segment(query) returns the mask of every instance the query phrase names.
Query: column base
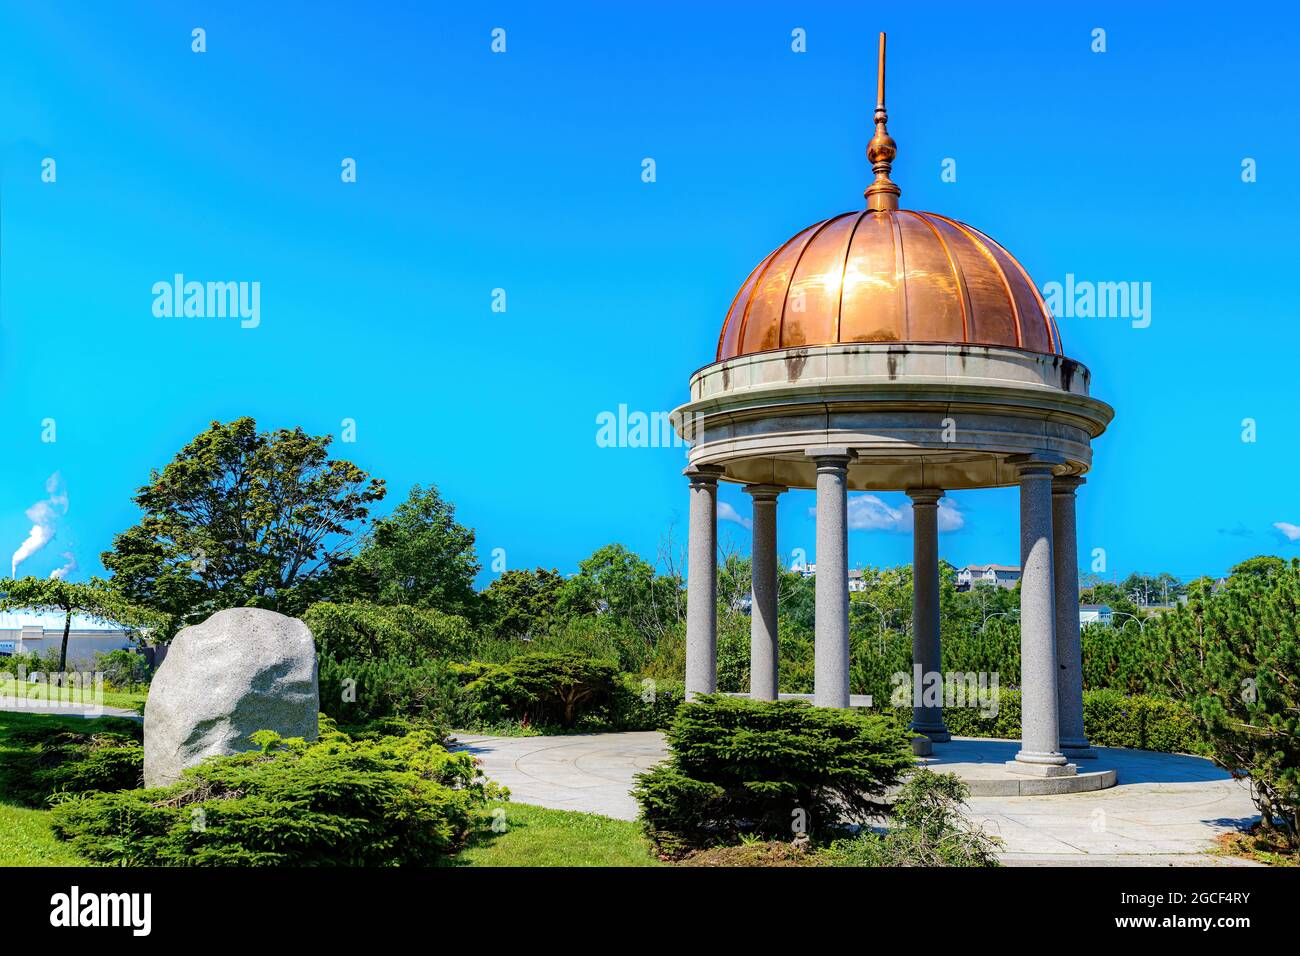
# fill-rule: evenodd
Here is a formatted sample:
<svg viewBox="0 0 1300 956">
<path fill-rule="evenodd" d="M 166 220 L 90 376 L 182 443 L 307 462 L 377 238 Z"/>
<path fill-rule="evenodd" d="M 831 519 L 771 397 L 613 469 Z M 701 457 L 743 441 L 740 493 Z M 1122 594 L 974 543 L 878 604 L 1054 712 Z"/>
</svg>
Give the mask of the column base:
<svg viewBox="0 0 1300 956">
<path fill-rule="evenodd" d="M 951 735 L 945 726 L 941 724 L 937 727 L 929 726 L 925 726 L 914 723 L 910 725 L 909 729 L 915 733 L 922 734 L 934 743 L 944 743 L 951 741 Z"/>
<path fill-rule="evenodd" d="M 1029 755 L 1031 760 L 1024 760 L 1019 754 L 1015 760 L 1006 761 L 1006 767 L 1011 772 L 1029 776 L 1042 777 L 1058 777 L 1073 776 L 1077 774 L 1077 766 L 1071 763 L 1066 763 L 1064 755 L 1057 755 L 1062 762 L 1058 763 L 1036 762 L 1031 758 L 1040 758 L 1049 757 L 1054 755 Z"/>
<path fill-rule="evenodd" d="M 1088 759 L 1086 760 L 1098 759 L 1098 753 L 1090 746 L 1089 742 L 1085 740 L 1080 743 L 1072 742 L 1067 743 L 1063 741 L 1060 746 L 1060 750 L 1063 755 L 1069 759 Z"/>
</svg>

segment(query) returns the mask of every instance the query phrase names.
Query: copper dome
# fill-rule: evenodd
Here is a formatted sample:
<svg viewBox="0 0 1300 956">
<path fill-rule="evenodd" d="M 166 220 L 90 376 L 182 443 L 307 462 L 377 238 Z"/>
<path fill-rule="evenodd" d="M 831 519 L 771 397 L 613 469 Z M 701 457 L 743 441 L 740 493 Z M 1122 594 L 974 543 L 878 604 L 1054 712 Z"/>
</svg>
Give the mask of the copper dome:
<svg viewBox="0 0 1300 956">
<path fill-rule="evenodd" d="M 1023 267 L 994 240 L 967 225 L 933 213 L 888 208 L 845 213 L 804 229 L 761 261 L 741 287 L 730 308 L 719 341 L 717 359 L 784 348 L 859 342 L 885 342 L 1002 345 L 1048 354 L 1062 354 L 1060 337 L 1053 317 Z"/>
</svg>

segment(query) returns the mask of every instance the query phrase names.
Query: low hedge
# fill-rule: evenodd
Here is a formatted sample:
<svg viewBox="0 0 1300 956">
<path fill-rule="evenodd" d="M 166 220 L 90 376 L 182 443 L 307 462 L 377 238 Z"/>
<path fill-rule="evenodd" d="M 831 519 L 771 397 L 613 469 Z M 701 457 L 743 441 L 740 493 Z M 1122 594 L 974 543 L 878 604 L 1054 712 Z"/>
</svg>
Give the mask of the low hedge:
<svg viewBox="0 0 1300 956">
<path fill-rule="evenodd" d="M 364 866 L 431 865 L 460 850 L 474 832 L 487 829 L 490 802 L 503 796 L 501 789 L 478 776 L 475 759 L 467 753 L 449 753 L 429 731 L 356 740 L 325 725 L 319 741 L 285 740 L 266 730 L 253 735 L 262 750 L 209 760 L 185 771 L 180 781 L 171 787 L 71 796 L 55 806 L 50 820 L 53 833 L 88 859 L 102 864 L 136 866 Z"/>
<path fill-rule="evenodd" d="M 1190 710 L 1176 701 L 1147 695 L 1128 695 L 1112 690 L 1084 691 L 1084 721 L 1086 734 L 1093 745 L 1132 748 L 1174 753 L 1208 754 L 1208 746 Z M 956 736 L 1005 738 L 1018 739 L 1021 734 L 1021 691 L 1003 689 L 998 696 L 998 714 L 985 718 L 977 708 L 945 708 L 944 719 L 949 731 Z"/>
</svg>

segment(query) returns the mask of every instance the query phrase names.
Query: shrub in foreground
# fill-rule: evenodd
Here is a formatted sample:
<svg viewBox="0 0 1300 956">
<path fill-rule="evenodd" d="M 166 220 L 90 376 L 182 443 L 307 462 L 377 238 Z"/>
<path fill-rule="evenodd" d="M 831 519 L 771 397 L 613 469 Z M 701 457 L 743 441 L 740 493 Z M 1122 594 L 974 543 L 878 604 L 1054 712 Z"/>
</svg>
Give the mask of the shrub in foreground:
<svg viewBox="0 0 1300 956">
<path fill-rule="evenodd" d="M 985 867 L 1000 866 L 996 854 L 997 840 L 966 819 L 960 807 L 969 794 L 969 788 L 953 773 L 940 774 L 921 768 L 911 774 L 895 796 L 890 811 L 891 825 L 887 832 L 864 831 L 854 838 L 835 841 L 825 853 L 825 862 L 841 866 L 944 866 Z"/>
<path fill-rule="evenodd" d="M 142 728 L 137 722 L 123 720 L 104 721 L 94 732 L 86 732 L 54 720 L 43 720 L 38 724 L 20 727 L 10 732 L 6 748 L 0 751 L 0 790 L 6 798 L 32 807 L 44 807 L 52 796 L 97 791 L 129 790 L 140 786 L 143 778 Z"/>
<path fill-rule="evenodd" d="M 265 730 L 253 736 L 263 750 L 209 760 L 187 772 L 171 787 L 69 797 L 53 808 L 52 831 L 90 861 L 106 864 L 152 866 L 287 866 L 320 865 L 360 866 L 428 865 L 459 850 L 484 819 L 488 802 L 500 798 L 499 788 L 476 777 L 476 761 L 467 753 L 449 753 L 429 731 L 418 731 L 405 736 L 355 739 L 326 726 L 318 743 L 284 738 Z"/>
<path fill-rule="evenodd" d="M 664 762 L 638 777 L 633 796 L 639 801 L 645 832 L 664 854 L 677 855 L 690 848 L 738 840 L 742 835 L 788 840 L 793 832 L 824 835 L 842 823 L 862 822 L 886 809 L 877 799 L 913 764 L 908 731 L 890 716 L 810 706 L 801 701 L 762 702 L 709 694 L 681 707 L 666 734 L 671 756 Z"/>
</svg>

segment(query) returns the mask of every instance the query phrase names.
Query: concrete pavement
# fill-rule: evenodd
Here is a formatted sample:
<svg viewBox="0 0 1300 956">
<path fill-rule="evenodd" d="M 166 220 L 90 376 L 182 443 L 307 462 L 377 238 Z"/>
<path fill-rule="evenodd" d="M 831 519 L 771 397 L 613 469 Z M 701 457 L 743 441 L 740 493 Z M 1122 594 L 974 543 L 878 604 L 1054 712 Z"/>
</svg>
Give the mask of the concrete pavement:
<svg viewBox="0 0 1300 956">
<path fill-rule="evenodd" d="M 1216 835 L 1233 830 L 1257 817 L 1247 786 L 1201 758 L 1113 748 L 1098 748 L 1097 766 L 1115 768 L 1119 784 L 1109 789 L 1069 795 L 972 797 L 967 804 L 968 817 L 1005 842 L 1001 856 L 1008 865 L 1234 865 L 1242 861 L 1208 855 Z M 631 821 L 639 811 L 629 793 L 634 775 L 666 757 L 662 733 L 646 732 L 509 738 L 456 733 L 460 745 L 480 759 L 485 775 L 511 788 L 513 800 L 548 807 L 589 812 Z M 935 745 L 935 758 L 928 762 L 936 770 L 957 770 L 974 760 L 997 762 L 1019 742 L 955 738 L 951 743 Z"/>
</svg>

